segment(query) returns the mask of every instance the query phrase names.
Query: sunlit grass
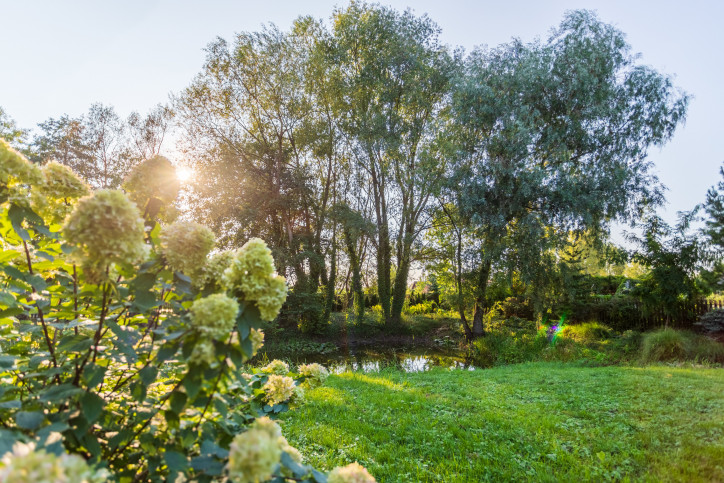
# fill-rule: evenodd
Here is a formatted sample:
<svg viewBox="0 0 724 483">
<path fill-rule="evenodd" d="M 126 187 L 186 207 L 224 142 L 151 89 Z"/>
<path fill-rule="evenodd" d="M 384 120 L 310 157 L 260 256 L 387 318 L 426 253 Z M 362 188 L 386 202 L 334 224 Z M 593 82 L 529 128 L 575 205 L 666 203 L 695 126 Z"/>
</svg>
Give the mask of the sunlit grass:
<svg viewBox="0 0 724 483">
<path fill-rule="evenodd" d="M 608 367 L 590 368 L 548 363 L 535 363 L 472 372 L 441 370 L 410 374 L 388 369 L 379 374 L 345 374 L 330 377 L 325 387 L 309 392 L 307 405 L 285 415 L 284 433 L 314 466 L 328 468 L 358 460 L 381 481 L 592 481 L 627 479 L 642 481 L 724 481 L 724 372 L 720 369 L 696 369 L 661 366 L 642 368 Z"/>
</svg>

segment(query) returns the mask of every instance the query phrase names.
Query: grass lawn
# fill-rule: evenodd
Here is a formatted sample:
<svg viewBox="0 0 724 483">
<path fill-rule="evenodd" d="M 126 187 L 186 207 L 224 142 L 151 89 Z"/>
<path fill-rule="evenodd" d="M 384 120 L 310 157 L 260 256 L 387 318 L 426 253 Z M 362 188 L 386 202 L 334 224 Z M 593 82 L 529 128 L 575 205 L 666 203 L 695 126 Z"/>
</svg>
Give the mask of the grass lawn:
<svg viewBox="0 0 724 483">
<path fill-rule="evenodd" d="M 665 367 L 608 367 L 590 368 L 551 363 L 532 363 L 472 371 L 438 369 L 423 373 L 404 373 L 393 369 L 374 374 L 348 373 L 329 377 L 325 385 L 307 393 L 307 404 L 284 415 L 283 430 L 291 444 L 299 448 L 307 462 L 324 469 L 358 460 L 381 482 L 428 481 L 460 482 L 475 481 L 594 481 L 607 480 L 668 481 L 724 481 L 724 370 Z"/>
</svg>

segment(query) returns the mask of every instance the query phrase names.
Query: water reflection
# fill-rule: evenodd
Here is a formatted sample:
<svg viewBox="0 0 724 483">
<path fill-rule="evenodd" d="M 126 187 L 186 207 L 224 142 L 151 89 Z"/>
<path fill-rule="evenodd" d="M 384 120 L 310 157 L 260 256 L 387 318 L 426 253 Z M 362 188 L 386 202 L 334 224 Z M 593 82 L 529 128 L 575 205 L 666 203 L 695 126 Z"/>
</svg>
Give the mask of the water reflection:
<svg viewBox="0 0 724 483">
<path fill-rule="evenodd" d="M 383 350 L 365 349 L 358 348 L 351 350 L 343 350 L 332 354 L 297 357 L 282 354 L 278 354 L 273 357 L 269 353 L 268 358 L 282 358 L 298 364 L 304 363 L 317 362 L 326 366 L 331 372 L 339 374 L 348 371 L 359 371 L 367 373 L 378 372 L 385 368 L 394 367 L 407 372 L 423 372 L 435 367 L 474 371 L 476 367 L 462 357 L 445 353 L 438 354 L 426 352 L 422 353 L 415 353 L 411 351 Z"/>
</svg>

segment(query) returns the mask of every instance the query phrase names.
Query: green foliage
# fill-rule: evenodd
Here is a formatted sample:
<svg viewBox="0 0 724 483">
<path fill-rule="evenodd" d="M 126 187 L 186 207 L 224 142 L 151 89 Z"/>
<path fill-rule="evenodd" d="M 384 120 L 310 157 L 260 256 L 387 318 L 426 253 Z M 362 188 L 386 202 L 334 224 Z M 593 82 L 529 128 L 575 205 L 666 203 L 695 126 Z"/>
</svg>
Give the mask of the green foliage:
<svg viewBox="0 0 724 483">
<path fill-rule="evenodd" d="M 598 235 L 615 219 L 635 221 L 644 207 L 663 201 L 662 189 L 645 155 L 649 148 L 667 142 L 685 116 L 689 98 L 675 89 L 669 78 L 637 63 L 621 31 L 599 21 L 591 11 L 571 11 L 546 40 L 524 44 L 519 39 L 495 49 L 478 49 L 468 57 L 463 75 L 454 88 L 452 105 L 454 121 L 444 135 L 453 139 L 458 147 L 449 186 L 464 218 L 477 233 L 480 245 L 477 291 L 478 306 L 485 307 L 487 284 L 494 272 L 517 270 L 525 283 L 541 289 L 559 284 L 552 268 L 556 259 L 551 252 L 566 245 L 570 232 Z"/>
<path fill-rule="evenodd" d="M 721 344 L 706 337 L 694 334 L 690 332 L 666 328 L 645 334 L 643 338 L 641 357 L 641 362 L 680 361 L 688 360 L 700 362 L 719 363 L 724 362 L 724 346 Z"/>
<path fill-rule="evenodd" d="M 716 309 L 708 312 L 701 316 L 696 324 L 702 327 L 709 332 L 717 332 L 724 331 L 724 309 Z"/>
<path fill-rule="evenodd" d="M 592 368 L 556 363 L 534 363 L 471 371 L 438 369 L 414 374 L 390 369 L 373 374 L 351 373 L 330 376 L 326 385 L 307 393 L 307 404 L 299 410 L 283 414 L 286 436 L 306 454 L 315 466 L 327 468 L 355 461 L 362 463 L 381 481 L 407 482 L 532 481 L 718 481 L 724 479 L 721 463 L 724 457 L 724 374 L 721 369 L 597 367 Z"/>
<path fill-rule="evenodd" d="M 577 342 L 594 342 L 610 338 L 613 334 L 610 328 L 597 322 L 589 322 L 581 324 L 569 325 L 564 326 L 560 332 L 560 337 L 571 339 Z"/>
</svg>

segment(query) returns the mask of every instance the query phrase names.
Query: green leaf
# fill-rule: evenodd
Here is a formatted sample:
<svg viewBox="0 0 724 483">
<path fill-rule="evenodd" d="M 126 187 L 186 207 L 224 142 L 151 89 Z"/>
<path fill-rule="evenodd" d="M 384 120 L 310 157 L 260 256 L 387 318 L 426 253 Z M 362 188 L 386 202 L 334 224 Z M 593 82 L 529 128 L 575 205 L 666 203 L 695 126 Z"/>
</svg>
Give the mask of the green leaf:
<svg viewBox="0 0 724 483">
<path fill-rule="evenodd" d="M 312 477 L 314 482 L 319 483 L 326 483 L 328 482 L 327 477 L 326 475 L 315 469 L 312 469 Z"/>
<path fill-rule="evenodd" d="M 199 392 L 202 382 L 201 374 L 201 370 L 189 368 L 189 370 L 183 380 L 183 385 L 189 398 L 194 399 Z"/>
<path fill-rule="evenodd" d="M 174 357 L 180 346 L 180 345 L 177 341 L 176 343 L 164 344 L 159 350 L 156 358 L 159 363 L 162 363 Z"/>
<path fill-rule="evenodd" d="M 0 355 L 0 369 L 7 370 L 11 370 L 14 368 L 15 364 L 16 357 L 9 355 Z"/>
<path fill-rule="evenodd" d="M 86 385 L 89 389 L 92 389 L 99 385 L 103 380 L 106 372 L 106 368 L 101 366 L 96 365 L 91 363 L 84 369 L 83 374 L 83 380 Z"/>
<path fill-rule="evenodd" d="M 181 414 L 186 404 L 188 398 L 186 394 L 182 392 L 178 391 L 174 391 L 171 395 L 169 399 L 170 408 L 173 412 L 177 414 Z"/>
<path fill-rule="evenodd" d="M 155 381 L 158 374 L 157 368 L 153 366 L 147 366 L 139 371 L 139 376 L 143 384 L 147 386 L 151 384 Z"/>
<path fill-rule="evenodd" d="M 40 257 L 52 262 L 55 260 L 55 257 L 51 254 L 44 251 L 36 251 L 35 254 Z"/>
<path fill-rule="evenodd" d="M 291 457 L 287 452 L 283 451 L 281 457 L 281 463 L 287 468 L 292 471 L 295 477 L 300 478 L 306 475 L 308 471 L 305 467 L 294 461 Z"/>
<path fill-rule="evenodd" d="M 94 393 L 86 392 L 80 399 L 81 408 L 84 415 L 88 422 L 91 423 L 95 422 L 102 413 L 104 408 L 105 402 L 101 397 Z"/>
<path fill-rule="evenodd" d="M 60 385 L 52 386 L 41 393 L 39 400 L 42 402 L 51 402 L 55 403 L 64 401 L 84 391 L 71 384 L 62 384 Z"/>
<path fill-rule="evenodd" d="M 164 459 L 170 470 L 174 472 L 181 472 L 185 470 L 188 466 L 188 461 L 185 455 L 181 453 L 176 451 L 171 450 L 164 453 Z"/>
<path fill-rule="evenodd" d="M 36 429 L 41 425 L 45 418 L 44 413 L 41 411 L 25 412 L 27 411 L 21 411 L 16 414 L 16 423 L 18 427 L 32 431 Z"/>
<path fill-rule="evenodd" d="M 13 317 L 17 315 L 21 314 L 25 311 L 20 307 L 12 307 L 14 308 L 9 308 L 2 310 L 0 310 L 0 318 Z"/>
<path fill-rule="evenodd" d="M 43 278 L 36 274 L 27 276 L 25 280 L 34 288 L 39 292 L 46 290 L 47 286 L 46 282 Z"/>
<path fill-rule="evenodd" d="M 130 387 L 131 391 L 131 395 L 133 399 L 139 402 L 144 401 L 147 395 L 147 386 L 140 382 L 133 382 Z"/>
<path fill-rule="evenodd" d="M 17 205 L 12 204 L 8 211 L 8 218 L 10 219 L 13 229 L 18 236 L 25 241 L 30 241 L 30 237 L 27 231 L 22 227 L 22 223 L 25 218 L 25 210 Z"/>
<path fill-rule="evenodd" d="M 92 337 L 81 333 L 77 334 L 70 334 L 63 337 L 58 344 L 58 351 L 63 352 L 76 352 L 78 353 L 87 351 L 93 343 Z"/>
<path fill-rule="evenodd" d="M 222 473 L 224 466 L 222 462 L 214 458 L 209 456 L 204 455 L 202 456 L 197 456 L 191 460 L 191 466 L 194 470 L 198 472 L 202 472 L 206 475 L 213 476 L 218 476 Z"/>
<path fill-rule="evenodd" d="M 0 456 L 12 451 L 13 446 L 17 440 L 17 435 L 15 432 L 3 429 L 0 429 Z"/>
</svg>

